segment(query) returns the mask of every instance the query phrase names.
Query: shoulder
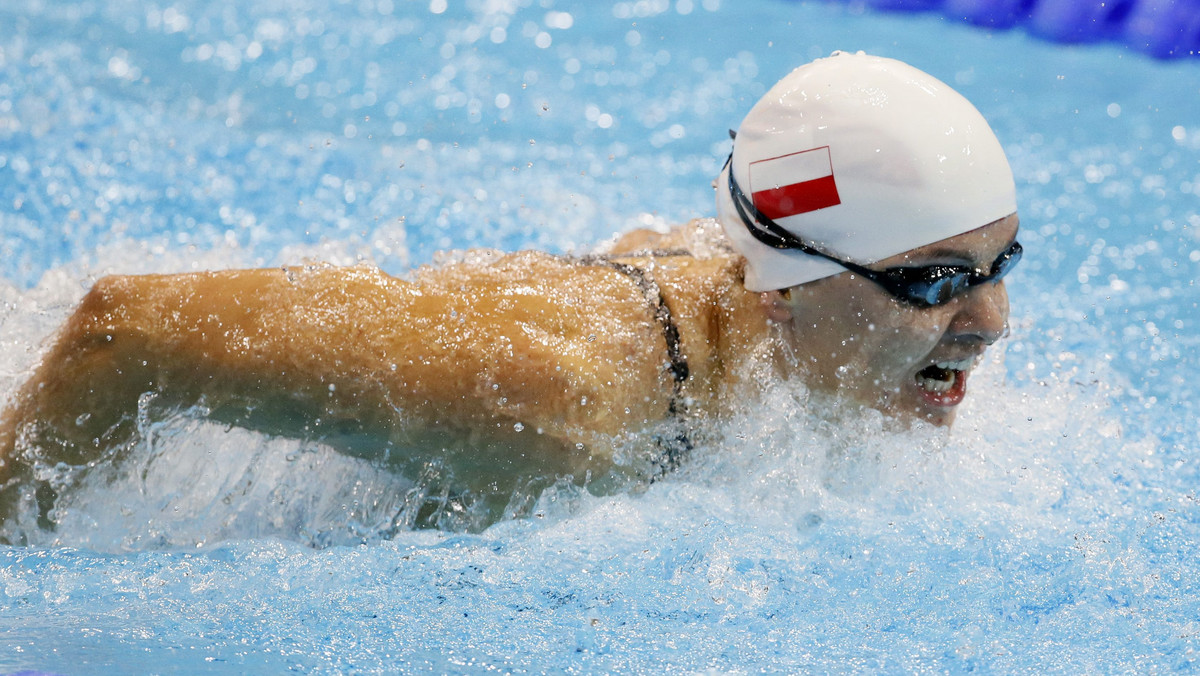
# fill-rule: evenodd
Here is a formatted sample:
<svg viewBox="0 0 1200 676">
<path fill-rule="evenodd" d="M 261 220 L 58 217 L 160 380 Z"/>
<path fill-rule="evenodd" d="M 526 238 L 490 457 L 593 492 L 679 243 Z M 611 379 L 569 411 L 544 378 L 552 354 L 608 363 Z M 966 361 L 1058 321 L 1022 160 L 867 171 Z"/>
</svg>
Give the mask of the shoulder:
<svg viewBox="0 0 1200 676">
<path fill-rule="evenodd" d="M 730 255 L 734 252 L 729 246 L 717 221 L 711 218 L 698 218 L 683 224 L 664 229 L 639 228 L 619 235 L 610 243 L 599 247 L 600 252 L 615 255 L 627 255 L 652 252 L 685 252 L 697 257 L 702 258 L 718 255 Z"/>
</svg>

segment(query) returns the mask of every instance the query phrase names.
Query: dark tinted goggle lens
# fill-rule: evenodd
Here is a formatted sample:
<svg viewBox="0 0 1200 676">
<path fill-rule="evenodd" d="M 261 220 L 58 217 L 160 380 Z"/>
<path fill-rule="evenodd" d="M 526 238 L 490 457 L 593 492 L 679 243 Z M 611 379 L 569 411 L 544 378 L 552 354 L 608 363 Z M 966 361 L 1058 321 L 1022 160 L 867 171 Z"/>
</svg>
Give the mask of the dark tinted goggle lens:
<svg viewBox="0 0 1200 676">
<path fill-rule="evenodd" d="M 995 260 L 988 275 L 981 275 L 970 269 L 959 266 L 932 266 L 917 268 L 895 268 L 883 271 L 876 280 L 896 297 L 920 306 L 928 307 L 943 304 L 979 284 L 998 281 L 1008 273 L 1020 259 L 1023 251 L 1021 245 L 1015 242 Z"/>
<path fill-rule="evenodd" d="M 989 278 L 993 280 L 998 280 L 1006 275 L 1021 258 L 1023 253 L 1023 249 L 1019 243 L 1014 241 L 1012 245 L 994 262 L 992 271 Z"/>
<path fill-rule="evenodd" d="M 931 306 L 943 304 L 949 301 L 969 288 L 969 276 L 960 272 L 936 280 L 932 283 L 918 284 L 908 290 L 908 293 L 917 292 L 922 303 Z"/>
</svg>

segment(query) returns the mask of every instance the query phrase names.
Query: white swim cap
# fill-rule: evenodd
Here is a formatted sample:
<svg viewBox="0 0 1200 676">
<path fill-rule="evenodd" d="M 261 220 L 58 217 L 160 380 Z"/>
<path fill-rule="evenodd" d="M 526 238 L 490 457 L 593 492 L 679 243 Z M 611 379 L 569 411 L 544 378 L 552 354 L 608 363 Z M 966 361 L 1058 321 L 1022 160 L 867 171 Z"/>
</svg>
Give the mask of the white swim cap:
<svg viewBox="0 0 1200 676">
<path fill-rule="evenodd" d="M 1002 147 L 984 118 L 964 97 L 933 77 L 899 61 L 866 55 L 839 52 L 795 69 L 774 86 L 749 112 L 737 133 L 732 156 L 717 182 L 717 215 L 734 248 L 747 259 L 745 287 L 753 292 L 780 289 L 844 272 L 838 263 L 794 249 L 772 246 L 769 220 L 817 250 L 835 258 L 864 265 L 978 228 L 1016 212 L 1015 183 Z M 739 191 L 746 197 L 740 210 L 733 195 Z"/>
</svg>

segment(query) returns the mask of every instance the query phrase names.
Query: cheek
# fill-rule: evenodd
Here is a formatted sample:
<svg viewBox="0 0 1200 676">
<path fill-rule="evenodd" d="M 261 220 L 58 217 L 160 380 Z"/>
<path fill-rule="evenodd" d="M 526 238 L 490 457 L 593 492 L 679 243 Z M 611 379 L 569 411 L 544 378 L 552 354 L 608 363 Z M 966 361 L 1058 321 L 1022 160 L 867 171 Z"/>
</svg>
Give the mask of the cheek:
<svg viewBox="0 0 1200 676">
<path fill-rule="evenodd" d="M 916 309 L 900 305 L 868 282 L 843 278 L 832 278 L 826 284 L 810 286 L 804 299 L 805 303 L 795 314 L 793 337 L 798 351 L 811 356 L 810 370 L 816 375 L 832 378 L 846 386 L 848 376 L 867 387 L 901 380 L 913 364 L 922 361 L 943 337 L 948 319 L 936 310 Z"/>
<path fill-rule="evenodd" d="M 945 322 L 930 317 L 923 312 L 904 309 L 881 317 L 873 323 L 864 336 L 863 351 L 872 367 L 886 377 L 895 378 L 906 373 L 914 365 L 923 362 L 945 335 Z"/>
</svg>

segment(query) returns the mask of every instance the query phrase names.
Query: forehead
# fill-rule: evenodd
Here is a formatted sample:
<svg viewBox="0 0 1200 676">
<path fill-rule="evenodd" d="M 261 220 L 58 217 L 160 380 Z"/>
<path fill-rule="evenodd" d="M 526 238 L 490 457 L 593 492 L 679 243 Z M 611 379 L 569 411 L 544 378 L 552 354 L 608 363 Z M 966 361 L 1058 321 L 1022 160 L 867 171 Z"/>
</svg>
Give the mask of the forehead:
<svg viewBox="0 0 1200 676">
<path fill-rule="evenodd" d="M 917 262 L 931 262 L 958 263 L 982 265 L 990 263 L 1008 248 L 1015 239 L 1019 226 L 1019 217 L 1015 213 L 971 231 L 890 257 L 879 262 L 880 267 L 910 264 Z"/>
</svg>

